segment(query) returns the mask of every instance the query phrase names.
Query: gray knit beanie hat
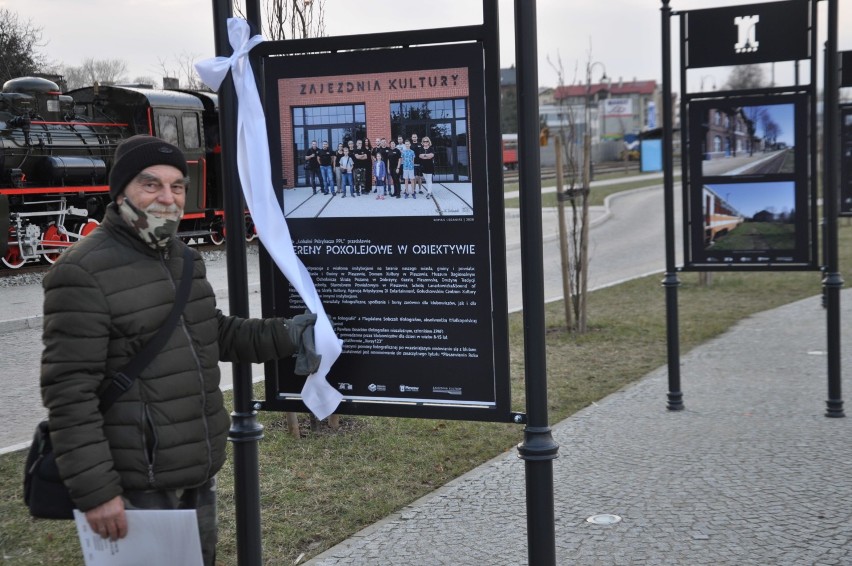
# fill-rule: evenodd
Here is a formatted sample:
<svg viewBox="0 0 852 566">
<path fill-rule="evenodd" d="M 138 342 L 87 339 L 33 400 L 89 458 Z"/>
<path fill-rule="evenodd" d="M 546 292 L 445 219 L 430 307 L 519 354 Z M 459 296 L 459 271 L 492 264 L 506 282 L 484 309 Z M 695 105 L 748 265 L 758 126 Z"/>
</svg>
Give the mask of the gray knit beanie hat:
<svg viewBox="0 0 852 566">
<path fill-rule="evenodd" d="M 186 176 L 188 172 L 185 156 L 179 148 L 159 138 L 146 135 L 137 135 L 127 139 L 118 145 L 116 150 L 112 168 L 109 175 L 110 197 L 114 200 L 141 171 L 148 167 L 161 164 L 174 166 Z"/>
</svg>

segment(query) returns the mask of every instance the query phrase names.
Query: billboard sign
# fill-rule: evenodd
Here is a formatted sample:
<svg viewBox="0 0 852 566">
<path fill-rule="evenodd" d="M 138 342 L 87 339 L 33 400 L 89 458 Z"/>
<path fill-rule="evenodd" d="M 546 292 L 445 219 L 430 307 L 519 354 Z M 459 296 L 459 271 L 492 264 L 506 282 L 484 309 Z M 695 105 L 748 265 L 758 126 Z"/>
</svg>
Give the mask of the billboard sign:
<svg viewBox="0 0 852 566">
<path fill-rule="evenodd" d="M 603 112 L 605 118 L 616 117 L 633 117 L 633 100 L 629 98 L 609 98 L 602 101 L 604 107 Z"/>
</svg>

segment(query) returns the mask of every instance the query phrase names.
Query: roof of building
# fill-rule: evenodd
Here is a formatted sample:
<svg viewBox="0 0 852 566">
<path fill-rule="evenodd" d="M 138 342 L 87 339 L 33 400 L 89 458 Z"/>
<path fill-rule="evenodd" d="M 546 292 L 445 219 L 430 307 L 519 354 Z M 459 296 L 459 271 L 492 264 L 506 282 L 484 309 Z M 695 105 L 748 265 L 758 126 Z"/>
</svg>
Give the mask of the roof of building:
<svg viewBox="0 0 852 566">
<path fill-rule="evenodd" d="M 635 80 L 628 82 L 599 83 L 591 85 L 591 94 L 594 95 L 601 92 L 608 92 L 612 96 L 616 96 L 634 94 L 644 94 L 649 95 L 655 93 L 657 86 L 656 80 L 638 81 Z M 586 85 L 574 85 L 557 87 L 553 95 L 557 100 L 570 97 L 578 97 L 586 95 Z"/>
</svg>

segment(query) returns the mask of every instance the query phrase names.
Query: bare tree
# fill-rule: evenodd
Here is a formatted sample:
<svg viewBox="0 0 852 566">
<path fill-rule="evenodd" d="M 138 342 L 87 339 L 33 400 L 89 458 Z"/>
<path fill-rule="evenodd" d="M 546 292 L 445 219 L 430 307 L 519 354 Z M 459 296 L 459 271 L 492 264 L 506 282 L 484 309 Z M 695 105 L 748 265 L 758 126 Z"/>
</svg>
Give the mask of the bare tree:
<svg viewBox="0 0 852 566">
<path fill-rule="evenodd" d="M 741 90 L 758 88 L 768 86 L 765 76 L 764 69 L 759 65 L 754 64 L 750 65 L 743 65 L 737 66 L 732 69 L 724 86 L 727 90 Z"/>
<path fill-rule="evenodd" d="M 30 75 L 44 70 L 48 64 L 44 55 L 38 51 L 45 45 L 42 41 L 42 29 L 34 26 L 30 21 L 21 21 L 16 13 L 3 7 L 0 11 L 0 84 L 12 78 Z"/>
<path fill-rule="evenodd" d="M 96 82 L 100 84 L 114 84 L 127 81 L 127 65 L 125 61 L 120 59 L 100 59 L 88 58 L 78 67 L 67 66 L 62 69 L 68 90 L 92 85 Z"/>
<path fill-rule="evenodd" d="M 325 0 L 262 0 L 261 4 L 262 16 L 262 35 L 271 40 L 297 39 L 313 37 L 320 37 L 325 35 Z M 245 18 L 244 0 L 234 0 L 234 11 L 237 16 Z"/>
<path fill-rule="evenodd" d="M 158 60 L 160 70 L 163 78 L 176 78 L 182 88 L 197 90 L 203 87 L 202 83 L 195 69 L 194 64 L 198 58 L 198 54 L 192 54 L 184 52 L 179 55 L 173 56 L 171 62 L 161 59 Z"/>
<path fill-rule="evenodd" d="M 557 194 L 560 225 L 560 242 L 561 248 L 566 325 L 571 333 L 584 333 L 586 329 L 586 287 L 588 264 L 588 205 L 589 192 L 584 185 L 583 169 L 578 157 L 576 117 L 572 106 L 560 100 L 559 125 L 556 135 L 557 165 Z M 558 53 L 555 64 L 548 55 L 547 61 L 557 74 L 559 88 L 566 86 L 565 74 L 561 57 Z M 567 219 L 564 211 L 566 203 L 571 207 Z M 575 66 L 574 75 L 576 83 L 577 66 Z M 588 152 L 588 147 L 584 147 L 584 152 Z"/>
</svg>

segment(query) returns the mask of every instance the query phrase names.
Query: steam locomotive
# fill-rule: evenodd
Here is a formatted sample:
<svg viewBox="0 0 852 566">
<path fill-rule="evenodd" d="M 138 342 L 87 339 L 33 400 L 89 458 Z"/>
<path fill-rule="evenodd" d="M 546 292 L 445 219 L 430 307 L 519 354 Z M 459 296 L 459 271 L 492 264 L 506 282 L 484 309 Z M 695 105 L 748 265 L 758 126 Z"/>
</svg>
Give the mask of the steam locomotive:
<svg viewBox="0 0 852 566">
<path fill-rule="evenodd" d="M 143 133 L 160 137 L 181 148 L 187 157 L 190 178 L 184 215 L 178 235 L 184 239 L 220 244 L 224 241 L 223 206 L 223 188 L 219 178 L 220 160 L 217 95 L 207 92 L 168 90 L 164 91 L 128 86 L 93 86 L 62 93 L 55 82 L 40 77 L 24 77 L 6 81 L 0 94 L 0 261 L 8 268 L 18 268 L 29 262 L 55 262 L 63 250 L 97 227 L 109 202 L 108 178 L 117 144 L 130 136 Z M 247 215 L 247 240 L 255 237 L 251 221 Z"/>
</svg>

